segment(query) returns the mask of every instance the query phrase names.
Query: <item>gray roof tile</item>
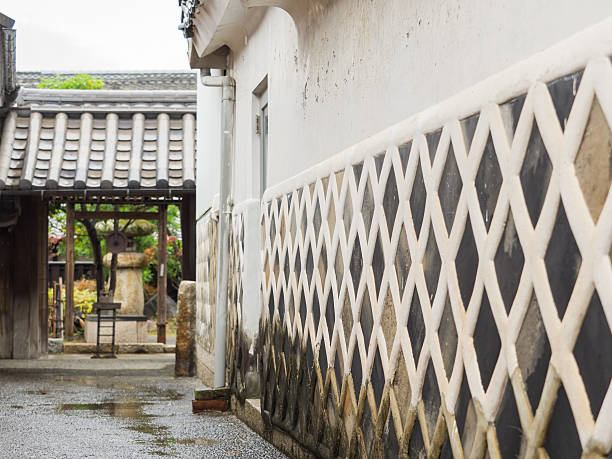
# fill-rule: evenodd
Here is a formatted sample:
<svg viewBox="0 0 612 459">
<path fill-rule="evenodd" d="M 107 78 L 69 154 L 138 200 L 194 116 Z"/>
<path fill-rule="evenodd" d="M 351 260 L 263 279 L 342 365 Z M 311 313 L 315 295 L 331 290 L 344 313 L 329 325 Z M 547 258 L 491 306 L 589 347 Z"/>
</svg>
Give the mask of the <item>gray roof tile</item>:
<svg viewBox="0 0 612 459">
<path fill-rule="evenodd" d="M 95 91 L 22 89 L 4 122 L 0 146 L 0 190 L 23 189 L 87 188 L 92 189 L 118 187 L 159 189 L 174 188 L 195 188 L 195 122 L 196 100 L 195 91 Z"/>
</svg>

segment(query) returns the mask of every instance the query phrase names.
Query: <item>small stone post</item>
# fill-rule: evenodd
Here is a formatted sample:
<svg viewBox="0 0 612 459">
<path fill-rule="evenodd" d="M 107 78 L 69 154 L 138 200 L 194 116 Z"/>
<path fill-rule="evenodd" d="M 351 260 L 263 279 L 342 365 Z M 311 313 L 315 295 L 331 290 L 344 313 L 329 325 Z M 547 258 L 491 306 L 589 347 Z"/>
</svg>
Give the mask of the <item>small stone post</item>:
<svg viewBox="0 0 612 459">
<path fill-rule="evenodd" d="M 182 281 L 179 286 L 178 297 L 177 327 L 176 344 L 175 376 L 193 376 L 195 373 L 195 324 L 196 302 L 196 283 L 193 281 Z"/>
</svg>

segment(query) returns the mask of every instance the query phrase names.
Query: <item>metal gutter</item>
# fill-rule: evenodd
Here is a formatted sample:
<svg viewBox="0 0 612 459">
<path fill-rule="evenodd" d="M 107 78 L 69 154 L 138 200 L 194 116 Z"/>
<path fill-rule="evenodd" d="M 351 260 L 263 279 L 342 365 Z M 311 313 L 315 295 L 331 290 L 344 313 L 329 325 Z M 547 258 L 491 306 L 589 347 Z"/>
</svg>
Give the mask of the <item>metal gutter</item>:
<svg viewBox="0 0 612 459">
<path fill-rule="evenodd" d="M 202 76 L 202 82 L 205 86 L 222 87 L 222 141 L 221 148 L 219 214 L 218 235 L 218 259 L 215 330 L 214 365 L 214 388 L 226 387 L 226 346 L 229 275 L 231 220 L 233 202 L 232 191 L 234 152 L 235 95 L 235 82 L 233 78 L 228 76 Z"/>
</svg>

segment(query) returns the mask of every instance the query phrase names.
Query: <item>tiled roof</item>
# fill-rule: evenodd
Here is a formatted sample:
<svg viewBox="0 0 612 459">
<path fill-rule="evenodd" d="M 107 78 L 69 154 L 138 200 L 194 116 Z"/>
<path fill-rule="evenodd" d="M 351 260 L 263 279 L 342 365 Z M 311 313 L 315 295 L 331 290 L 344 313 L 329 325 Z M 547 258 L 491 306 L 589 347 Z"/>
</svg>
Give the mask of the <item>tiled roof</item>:
<svg viewBox="0 0 612 459">
<path fill-rule="evenodd" d="M 104 82 L 104 89 L 111 90 L 115 89 L 130 90 L 196 90 L 197 72 L 193 71 L 153 71 L 131 72 L 121 72 L 101 71 L 99 72 L 84 72 L 96 79 L 102 79 Z M 30 88 L 37 88 L 42 78 L 54 78 L 59 75 L 60 78 L 67 78 L 76 76 L 78 72 L 52 72 L 20 71 L 16 73 L 19 86 Z"/>
<path fill-rule="evenodd" d="M 0 190 L 23 189 L 108 189 L 112 188 L 135 189 L 182 189 L 195 187 L 195 127 L 196 91 L 134 91 L 22 89 L 15 104 L 7 115 L 3 127 L 0 145 Z"/>
</svg>

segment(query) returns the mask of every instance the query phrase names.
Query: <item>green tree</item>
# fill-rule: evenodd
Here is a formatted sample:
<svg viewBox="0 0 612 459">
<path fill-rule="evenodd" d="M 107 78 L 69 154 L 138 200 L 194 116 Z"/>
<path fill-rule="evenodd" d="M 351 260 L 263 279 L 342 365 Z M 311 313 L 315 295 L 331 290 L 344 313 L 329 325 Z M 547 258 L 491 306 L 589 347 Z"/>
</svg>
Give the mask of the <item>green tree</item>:
<svg viewBox="0 0 612 459">
<path fill-rule="evenodd" d="M 105 290 L 105 277 L 109 276 L 112 280 L 113 269 L 104 269 L 102 261 L 103 256 L 106 252 L 105 239 L 96 228 L 97 219 L 80 219 L 75 221 L 75 233 L 74 252 L 76 260 L 93 260 L 96 268 L 96 288 L 97 292 Z M 168 237 L 167 241 L 168 253 L 168 281 L 171 287 L 177 290 L 181 279 L 182 248 L 179 206 L 169 204 L 167 216 Z M 65 256 L 66 212 L 66 204 L 52 204 L 49 208 L 48 230 L 49 234 L 48 242 L 50 251 L 60 256 Z M 156 288 L 157 260 L 157 233 L 145 236 L 135 237 L 136 249 L 147 256 L 147 265 L 143 270 L 143 282 Z M 77 204 L 75 211 L 150 211 L 155 206 L 145 205 L 121 205 L 117 210 L 112 204 Z M 119 223 L 119 230 L 123 230 L 134 221 L 121 219 Z M 113 220 L 105 221 L 106 226 L 114 227 Z"/>
<path fill-rule="evenodd" d="M 62 77 L 58 74 L 53 78 L 42 78 L 38 86 L 40 88 L 55 89 L 103 89 L 104 83 L 102 79 L 94 79 L 91 75 L 85 74 L 79 74 L 73 77 Z"/>
</svg>

